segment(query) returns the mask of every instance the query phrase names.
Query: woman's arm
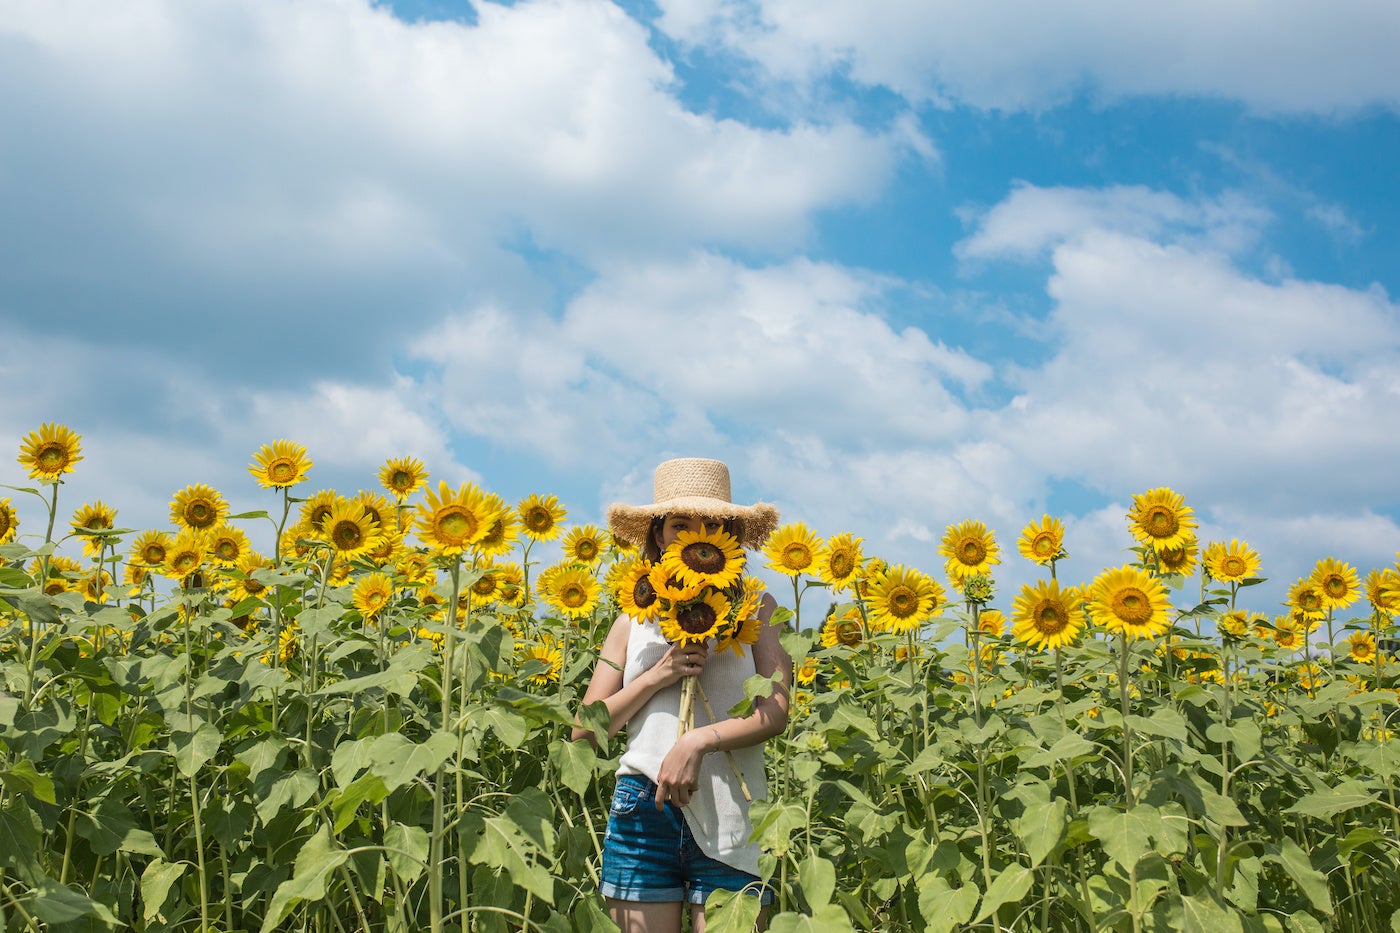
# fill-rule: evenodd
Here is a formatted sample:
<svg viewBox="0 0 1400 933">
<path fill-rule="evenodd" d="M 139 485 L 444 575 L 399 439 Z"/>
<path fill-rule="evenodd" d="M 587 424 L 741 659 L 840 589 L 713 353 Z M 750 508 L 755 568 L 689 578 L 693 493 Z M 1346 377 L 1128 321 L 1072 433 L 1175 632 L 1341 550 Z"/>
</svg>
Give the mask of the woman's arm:
<svg viewBox="0 0 1400 933">
<path fill-rule="evenodd" d="M 770 594 L 765 594 L 759 616 L 764 622 L 752 651 L 756 673 L 769 677 L 776 673 L 781 674 L 770 696 L 757 698 L 751 715 L 693 729 L 684 734 L 663 760 L 658 778 L 657 802 L 669 799 L 682 805 L 688 802 L 690 794 L 697 786 L 701 761 L 706 753 L 757 745 L 784 731 L 787 727 L 792 674 L 792 660 L 780 643 L 780 626 L 767 624 L 777 603 Z"/>
<path fill-rule="evenodd" d="M 624 685 L 623 671 L 626 662 L 628 639 L 634 623 L 629 616 L 619 615 L 610 628 L 600 652 L 600 657 L 582 701 L 586 705 L 599 701 L 605 702 L 609 715 L 608 736 L 614 736 L 657 691 L 677 682 L 682 676 L 698 674 L 703 670 L 707 655 L 703 646 L 692 646 L 686 649 L 673 645 L 657 664 L 642 672 L 629 683 Z M 588 739 L 596 742 L 592 730 L 576 727 L 572 731 L 573 740 Z"/>
</svg>

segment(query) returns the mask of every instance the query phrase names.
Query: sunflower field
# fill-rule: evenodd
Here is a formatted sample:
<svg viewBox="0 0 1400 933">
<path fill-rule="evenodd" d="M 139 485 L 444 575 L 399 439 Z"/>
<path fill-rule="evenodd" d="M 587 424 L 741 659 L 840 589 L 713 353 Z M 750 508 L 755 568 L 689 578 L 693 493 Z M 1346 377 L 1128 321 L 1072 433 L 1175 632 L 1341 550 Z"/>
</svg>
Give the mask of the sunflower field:
<svg viewBox="0 0 1400 933">
<path fill-rule="evenodd" d="M 168 529 L 124 529 L 110 504 L 62 502 L 63 477 L 82 466 L 80 435 L 47 423 L 19 443 L 20 481 L 0 495 L 0 922 L 4 930 L 615 931 L 596 890 L 601 846 L 619 743 L 606 741 L 606 714 L 579 705 L 602 637 L 621 606 L 635 604 L 640 559 L 593 525 L 572 525 L 556 497 L 534 494 L 513 505 L 474 485 L 430 484 L 425 465 L 409 456 L 388 461 L 368 492 L 312 491 L 305 448 L 282 439 L 257 450 L 247 470 L 271 503 L 267 510 L 232 515 L 222 492 L 196 482 L 172 494 Z M 1080 582 L 1056 577 L 1070 545 L 1053 516 L 1030 522 L 1009 554 L 980 521 L 948 526 L 932 572 L 884 563 L 849 532 L 822 539 L 799 522 L 782 526 L 757 555 L 773 573 L 795 679 L 789 730 L 767 744 L 769 797 L 751 811 L 777 901 L 768 922 L 773 931 L 1400 931 L 1400 749 L 1393 614 L 1400 611 L 1400 568 L 1368 572 L 1324 556 L 1275 612 L 1248 602 L 1264 568 L 1247 542 L 1197 542 L 1193 512 L 1170 488 L 1139 493 L 1125 520 L 1137 544 L 1134 561 Z M 754 898 L 712 896 L 706 928 L 721 933 L 753 929 Z M 1008 597 L 994 587 L 1002 558 L 1036 564 L 1040 579 Z M 601 749 L 568 738 L 576 719 L 603 737 Z M 32 504 L 38 528 L 20 528 L 18 501 Z M 756 676 L 748 702 L 774 687 Z"/>
</svg>

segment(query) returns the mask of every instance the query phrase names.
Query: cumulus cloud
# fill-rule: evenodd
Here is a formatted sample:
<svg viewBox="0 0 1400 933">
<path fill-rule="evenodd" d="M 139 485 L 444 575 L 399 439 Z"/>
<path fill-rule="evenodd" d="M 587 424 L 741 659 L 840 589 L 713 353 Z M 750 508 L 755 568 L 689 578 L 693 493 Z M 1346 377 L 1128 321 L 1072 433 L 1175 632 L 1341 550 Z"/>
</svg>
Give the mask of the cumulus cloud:
<svg viewBox="0 0 1400 933">
<path fill-rule="evenodd" d="M 1326 113 L 1374 106 L 1400 107 L 1400 74 L 1392 65 L 1392 50 L 1400 40 L 1400 9 L 1360 0 L 1322 5 L 1296 0 L 1264 6 L 1239 0 L 1164 4 L 1115 4 L 1083 1 L 1047 4 L 1032 1 L 990 4 L 961 0 L 876 0 L 660 0 L 660 27 L 683 42 L 731 49 L 757 62 L 777 81 L 807 84 L 839 72 L 867 85 L 888 87 L 914 101 L 1013 111 L 1047 109 L 1082 91 L 1107 101 L 1138 95 L 1195 96 L 1238 100 L 1260 111 Z"/>
</svg>

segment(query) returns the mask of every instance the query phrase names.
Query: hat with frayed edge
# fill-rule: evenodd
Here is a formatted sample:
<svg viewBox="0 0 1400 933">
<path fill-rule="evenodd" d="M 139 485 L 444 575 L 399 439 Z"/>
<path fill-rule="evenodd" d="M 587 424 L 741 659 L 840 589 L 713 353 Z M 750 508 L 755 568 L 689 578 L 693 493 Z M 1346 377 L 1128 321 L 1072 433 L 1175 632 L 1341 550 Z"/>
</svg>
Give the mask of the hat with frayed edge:
<svg viewBox="0 0 1400 933">
<path fill-rule="evenodd" d="M 731 501 L 731 485 L 728 467 L 721 461 L 702 458 L 679 458 L 663 462 L 655 469 L 653 503 L 635 506 L 617 503 L 608 507 L 606 514 L 610 529 L 619 538 L 640 548 L 645 542 L 653 519 L 673 513 L 684 513 L 705 518 L 734 520 L 736 536 L 744 547 L 753 550 L 760 548 L 778 525 L 779 513 L 774 505 L 761 502 L 749 506 L 737 505 Z"/>
</svg>

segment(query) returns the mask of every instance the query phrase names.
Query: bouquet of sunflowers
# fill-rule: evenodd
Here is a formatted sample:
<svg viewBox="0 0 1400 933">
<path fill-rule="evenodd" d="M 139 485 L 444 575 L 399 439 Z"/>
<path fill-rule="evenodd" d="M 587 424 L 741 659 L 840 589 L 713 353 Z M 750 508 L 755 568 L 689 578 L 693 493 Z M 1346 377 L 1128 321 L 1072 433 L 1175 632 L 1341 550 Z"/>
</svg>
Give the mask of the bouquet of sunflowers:
<svg viewBox="0 0 1400 933">
<path fill-rule="evenodd" d="M 744 646 L 756 643 L 761 624 L 758 614 L 763 587 L 762 581 L 744 574 L 746 555 L 738 539 L 722 529 L 711 531 L 682 531 L 656 562 L 638 559 L 622 577 L 619 593 L 620 607 L 638 623 L 656 621 L 668 643 L 684 646 L 713 642 L 711 650 L 742 652 Z M 694 727 L 694 703 L 698 696 L 713 723 L 716 716 L 695 674 L 682 678 L 678 737 Z"/>
</svg>

